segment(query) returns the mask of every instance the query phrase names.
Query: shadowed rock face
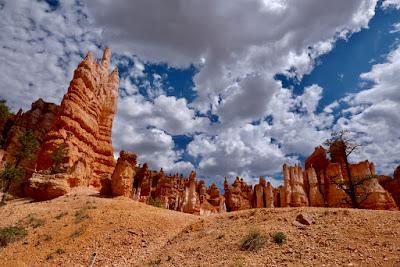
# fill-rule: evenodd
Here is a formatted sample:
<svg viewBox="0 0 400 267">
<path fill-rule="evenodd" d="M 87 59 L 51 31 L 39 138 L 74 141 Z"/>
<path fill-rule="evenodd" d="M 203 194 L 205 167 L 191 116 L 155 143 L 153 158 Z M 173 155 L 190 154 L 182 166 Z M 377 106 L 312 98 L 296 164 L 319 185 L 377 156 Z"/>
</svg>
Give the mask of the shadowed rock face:
<svg viewBox="0 0 400 267">
<path fill-rule="evenodd" d="M 56 118 L 56 116 L 59 110 L 59 106 L 55 104 L 46 102 L 40 99 L 31 104 L 31 109 L 23 113 L 21 110 L 15 115 L 8 119 L 7 124 L 8 129 L 4 129 L 3 136 L 5 140 L 4 149 L 4 156 L 0 161 L 9 162 L 16 162 L 16 153 L 20 147 L 20 143 L 19 138 L 26 133 L 26 131 L 31 130 L 36 139 L 40 145 L 43 143 L 45 136 L 51 128 Z M 14 195 L 22 195 L 25 187 L 27 183 L 27 179 L 31 176 L 35 169 L 36 159 L 31 160 L 24 160 L 20 161 L 19 166 L 25 169 L 26 177 L 20 180 L 12 182 L 9 192 Z"/>
<path fill-rule="evenodd" d="M 381 186 L 391 194 L 393 198 L 397 205 L 398 206 L 400 206 L 400 165 L 399 165 L 394 172 L 393 177 L 393 178 L 389 176 L 380 176 L 379 178 L 379 182 Z"/>
<path fill-rule="evenodd" d="M 115 167 L 115 160 L 113 156 L 113 148 L 111 138 L 112 123 L 116 112 L 118 95 L 119 78 L 117 68 L 110 74 L 108 69 L 111 55 L 110 49 L 106 49 L 100 64 L 95 61 L 92 54 L 88 54 L 75 71 L 67 93 L 63 97 L 59 112 L 51 129 L 46 136 L 37 158 L 37 172 L 48 173 L 54 165 L 53 158 L 54 152 L 62 145 L 66 148 L 62 160 L 62 173 L 67 181 L 74 181 L 67 184 L 69 187 L 90 185 L 100 190 L 102 186 L 102 179 L 110 179 Z M 46 198 L 46 191 L 32 193 L 42 187 L 36 186 L 27 191 L 33 196 L 43 195 L 41 198 Z M 48 179 L 43 179 L 44 183 L 48 183 Z M 36 184 L 41 183 L 37 179 Z"/>
</svg>

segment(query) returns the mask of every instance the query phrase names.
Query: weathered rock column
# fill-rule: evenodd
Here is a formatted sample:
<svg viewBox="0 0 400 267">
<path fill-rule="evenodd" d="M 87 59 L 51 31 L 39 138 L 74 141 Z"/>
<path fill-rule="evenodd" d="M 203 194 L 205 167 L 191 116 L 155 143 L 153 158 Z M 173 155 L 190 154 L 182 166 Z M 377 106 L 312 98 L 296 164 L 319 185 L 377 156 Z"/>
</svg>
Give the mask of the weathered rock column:
<svg viewBox="0 0 400 267">
<path fill-rule="evenodd" d="M 133 190 L 133 180 L 135 175 L 136 159 L 136 155 L 132 153 L 121 151 L 118 161 L 111 179 L 111 191 L 113 196 L 122 196 L 131 197 Z"/>
</svg>

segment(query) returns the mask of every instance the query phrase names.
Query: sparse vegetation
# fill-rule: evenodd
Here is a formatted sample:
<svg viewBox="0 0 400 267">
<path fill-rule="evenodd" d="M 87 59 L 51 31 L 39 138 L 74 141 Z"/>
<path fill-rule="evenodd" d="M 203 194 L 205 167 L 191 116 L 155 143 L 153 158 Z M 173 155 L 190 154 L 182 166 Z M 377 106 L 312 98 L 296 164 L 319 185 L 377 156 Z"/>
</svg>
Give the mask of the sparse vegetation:
<svg viewBox="0 0 400 267">
<path fill-rule="evenodd" d="M 9 118 L 12 113 L 11 113 L 9 108 L 7 104 L 6 105 L 6 100 L 2 99 L 0 99 L 0 122 L 4 122 Z"/>
<path fill-rule="evenodd" d="M 12 227 L 8 227 L 0 228 L 0 245 L 1 247 L 5 247 L 10 243 L 17 241 L 23 238 L 27 235 L 27 230 L 26 232 L 25 228 L 17 226 L 10 226 Z"/>
<path fill-rule="evenodd" d="M 156 198 L 152 199 L 154 198 L 149 198 L 148 203 L 150 205 L 161 208 L 162 206 L 162 204 L 159 198 Z"/>
<path fill-rule="evenodd" d="M 19 137 L 20 146 L 17 150 L 15 156 L 15 163 L 7 162 L 4 170 L 0 173 L 0 177 L 3 182 L 3 191 L 4 193 L 0 205 L 5 205 L 6 201 L 6 196 L 9 189 L 10 189 L 11 183 L 17 181 L 25 176 L 25 171 L 18 166 L 22 160 L 31 160 L 35 159 L 37 150 L 39 149 L 39 143 L 36 138 L 32 130 L 27 130 L 23 135 Z"/>
<path fill-rule="evenodd" d="M 55 219 L 59 220 L 60 219 L 69 214 L 66 212 L 62 212 L 60 213 L 59 214 L 55 216 Z"/>
<path fill-rule="evenodd" d="M 62 166 L 61 166 L 66 155 L 66 145 L 63 143 L 56 147 L 57 148 L 53 151 L 52 158 L 53 162 L 52 171 L 54 173 L 59 173 L 63 172 L 63 170 Z"/>
<path fill-rule="evenodd" d="M 256 229 L 251 229 L 247 235 L 241 240 L 240 245 L 241 250 L 250 251 L 257 251 L 261 249 L 265 244 L 267 240 L 265 236 L 261 234 L 260 230 Z"/>
<path fill-rule="evenodd" d="M 283 232 L 276 232 L 274 235 L 274 240 L 276 244 L 281 245 L 286 241 L 286 234 Z"/>
<path fill-rule="evenodd" d="M 38 218 L 33 214 L 29 214 L 28 216 L 20 221 L 19 220 L 19 224 L 32 227 L 33 228 L 37 228 L 42 226 L 45 225 L 45 220 L 40 218 Z"/>
<path fill-rule="evenodd" d="M 83 228 L 79 228 L 75 230 L 70 234 L 70 238 L 76 238 L 83 234 L 84 231 Z"/>
<path fill-rule="evenodd" d="M 75 212 L 75 223 L 79 223 L 85 220 L 90 218 L 88 214 L 86 209 L 82 209 Z"/>
</svg>

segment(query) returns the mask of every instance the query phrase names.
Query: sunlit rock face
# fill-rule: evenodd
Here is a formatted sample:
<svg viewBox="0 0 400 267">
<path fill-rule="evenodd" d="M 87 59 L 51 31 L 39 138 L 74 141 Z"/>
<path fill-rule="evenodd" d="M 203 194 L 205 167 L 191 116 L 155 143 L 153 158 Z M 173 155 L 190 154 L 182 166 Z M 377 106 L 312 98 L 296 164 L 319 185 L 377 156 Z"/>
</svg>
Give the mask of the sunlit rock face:
<svg viewBox="0 0 400 267">
<path fill-rule="evenodd" d="M 253 207 L 253 190 L 252 186 L 245 183 L 243 179 L 237 177 L 231 187 L 225 179 L 224 185 L 226 204 L 227 211 L 235 211 L 240 210 L 249 209 Z"/>
<path fill-rule="evenodd" d="M 301 206 L 324 207 L 352 207 L 349 196 L 342 190 L 338 184 L 348 181 L 350 175 L 353 179 L 362 180 L 366 178 L 362 186 L 358 186 L 356 193 L 358 197 L 359 207 L 367 209 L 398 209 L 392 194 L 397 196 L 396 189 L 388 189 L 391 188 L 396 188 L 397 179 L 377 177 L 374 164 L 366 160 L 355 164 L 349 164 L 345 158 L 344 146 L 336 144 L 334 149 L 330 149 L 332 153 L 330 161 L 327 157 L 327 154 L 324 148 L 318 146 L 315 150 L 305 161 L 305 171 L 298 164 L 292 167 L 285 165 L 283 166 L 284 182 L 283 186 L 273 190 L 274 194 L 274 202 L 283 207 L 297 207 Z"/>
<path fill-rule="evenodd" d="M 64 146 L 64 154 L 62 160 L 61 171 L 68 183 L 69 187 L 82 186 L 92 186 L 101 191 L 102 179 L 110 179 L 115 166 L 114 152 L 111 139 L 111 134 L 113 119 L 116 113 L 117 105 L 119 81 L 117 68 L 109 74 L 109 64 L 112 50 L 106 49 L 100 64 L 95 61 L 92 54 L 88 54 L 75 71 L 67 93 L 63 97 L 59 111 L 50 131 L 45 136 L 44 141 L 37 158 L 37 171 L 43 174 L 50 173 L 54 165 L 53 156 L 55 152 L 60 146 Z M 39 188 L 46 188 L 37 186 L 28 191 L 30 195 L 35 196 L 39 195 L 46 199 L 46 192 L 32 192 Z"/>
<path fill-rule="evenodd" d="M 129 152 L 121 151 L 115 168 L 113 174 L 111 178 L 111 192 L 113 196 L 121 196 L 130 197 L 132 196 L 133 178 L 135 176 L 136 164 L 136 160 L 137 156 L 134 154 Z"/>
</svg>

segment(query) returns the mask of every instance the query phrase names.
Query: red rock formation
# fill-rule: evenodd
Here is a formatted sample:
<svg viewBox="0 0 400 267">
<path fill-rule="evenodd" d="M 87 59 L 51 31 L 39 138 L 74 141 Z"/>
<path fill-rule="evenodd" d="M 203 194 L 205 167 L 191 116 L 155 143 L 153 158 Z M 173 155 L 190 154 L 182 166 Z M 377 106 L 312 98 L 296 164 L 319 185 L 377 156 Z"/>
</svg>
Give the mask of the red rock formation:
<svg viewBox="0 0 400 267">
<path fill-rule="evenodd" d="M 377 177 L 375 173 L 375 169 L 374 164 L 367 161 L 363 161 L 357 164 L 351 164 L 350 169 L 351 177 L 354 179 L 361 179 L 369 177 L 369 179 L 364 182 L 364 187 L 360 188 L 357 193 L 363 198 L 359 200 L 360 202 L 360 207 L 367 209 L 381 209 L 385 210 L 390 209 L 397 209 L 396 204 L 393 199 L 391 195 L 379 184 Z"/>
<path fill-rule="evenodd" d="M 321 146 L 315 148 L 314 152 L 305 160 L 305 169 L 306 169 L 313 167 L 317 175 L 320 172 L 325 170 L 327 166 L 330 162 L 327 158 L 326 150 Z"/>
<path fill-rule="evenodd" d="M 220 213 L 226 211 L 225 198 L 225 197 L 221 195 L 219 190 L 215 183 L 213 183 L 207 191 L 209 198 L 206 200 L 217 210 L 215 211 Z"/>
<path fill-rule="evenodd" d="M 379 178 L 379 182 L 382 186 L 386 190 L 391 194 L 398 207 L 400 207 L 400 165 L 399 165 L 394 172 L 393 178 L 389 176 L 380 176 Z"/>
<path fill-rule="evenodd" d="M 8 128 L 6 132 L 4 132 L 5 143 L 4 148 L 4 156 L 2 160 L 5 162 L 16 162 L 16 152 L 20 147 L 20 143 L 19 138 L 26 133 L 26 131 L 31 130 L 39 144 L 41 145 L 47 132 L 50 130 L 55 120 L 59 107 L 55 104 L 46 102 L 40 99 L 31 104 L 31 109 L 24 113 L 20 110 L 17 114 L 10 118 L 7 123 Z M 10 188 L 9 193 L 17 195 L 23 195 L 25 185 L 27 184 L 27 180 L 32 174 L 35 169 L 36 159 L 31 160 L 24 160 L 20 161 L 19 166 L 25 169 L 26 176 L 22 179 L 17 181 L 13 181 Z"/>
<path fill-rule="evenodd" d="M 63 165 L 64 175 L 75 182 L 69 184 L 70 187 L 77 186 L 93 186 L 99 190 L 102 185 L 101 179 L 109 179 L 114 170 L 115 162 L 111 140 L 111 131 L 113 119 L 116 112 L 119 82 L 117 68 L 110 75 L 108 70 L 111 53 L 110 49 L 106 49 L 100 64 L 96 63 L 91 53 L 81 62 L 75 72 L 69 88 L 62 101 L 60 110 L 50 132 L 46 135 L 44 143 L 39 153 L 37 163 L 37 170 L 43 172 L 47 171 L 53 167 L 52 154 L 62 144 L 66 146 L 66 153 L 62 161 Z M 30 192 L 36 188 L 32 186 Z"/>
<path fill-rule="evenodd" d="M 238 177 L 237 176 L 232 186 L 228 185 L 226 178 L 225 179 L 224 185 L 226 204 L 227 211 L 234 211 L 248 209 L 252 208 L 252 203 L 253 193 L 252 186 L 248 186 L 243 180 Z"/>
<path fill-rule="evenodd" d="M 196 174 L 193 170 L 185 184 L 185 195 L 182 206 L 182 211 L 186 213 L 200 213 L 200 200 L 199 195 L 196 191 Z"/>
<path fill-rule="evenodd" d="M 261 177 L 260 176 L 259 183 L 260 184 L 255 185 L 254 188 L 254 203 L 253 207 L 258 208 L 270 208 L 274 207 L 273 203 L 274 204 L 272 188 L 271 184 L 266 182 L 265 178 Z"/>
<path fill-rule="evenodd" d="M 136 155 L 132 153 L 121 151 L 120 156 L 118 160 L 111 179 L 111 191 L 113 196 L 122 196 L 131 197 L 132 195 L 133 179 L 135 175 L 136 159 Z"/>
<path fill-rule="evenodd" d="M 305 173 L 308 179 L 309 185 L 309 202 L 310 206 L 315 207 L 324 207 L 325 205 L 325 201 L 321 192 L 320 191 L 317 175 L 313 167 L 308 167 L 310 168 L 306 169 Z"/>
<path fill-rule="evenodd" d="M 286 205 L 291 207 L 295 207 L 308 206 L 309 204 L 308 198 L 304 186 L 304 181 L 302 168 L 298 165 L 291 167 L 284 164 L 283 166 L 284 180 L 284 184 L 286 199 Z"/>
</svg>

